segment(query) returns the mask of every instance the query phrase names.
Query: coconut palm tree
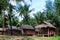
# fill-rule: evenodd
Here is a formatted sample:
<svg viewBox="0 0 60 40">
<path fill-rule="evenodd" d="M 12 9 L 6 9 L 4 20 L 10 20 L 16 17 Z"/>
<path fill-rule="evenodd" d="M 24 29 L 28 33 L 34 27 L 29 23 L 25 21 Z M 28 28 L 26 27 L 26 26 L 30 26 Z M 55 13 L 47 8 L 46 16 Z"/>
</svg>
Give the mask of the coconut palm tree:
<svg viewBox="0 0 60 40">
<path fill-rule="evenodd" d="M 9 12 L 9 15 L 8 13 L 9 19 L 9 24 L 11 28 L 11 36 L 12 34 L 12 18 L 13 14 L 12 16 L 13 12 L 12 14 L 13 8 L 13 6 L 10 2 L 9 5 L 9 10 L 8 8 Z M 17 3 L 21 1 L 25 1 L 23 0 L 16 0 Z M 11 0 L 9 0 L 9 1 L 10 1 Z"/>
<path fill-rule="evenodd" d="M 2 19 L 3 31 L 5 31 L 4 29 L 5 27 L 5 15 L 4 17 L 5 13 L 5 10 L 8 4 L 8 0 L 3 1 L 5 0 L 0 0 L 0 14 L 2 15 Z M 4 33 L 5 32 L 3 32 L 3 33 Z"/>
<path fill-rule="evenodd" d="M 19 9 L 21 18 L 23 15 L 23 23 L 26 24 L 30 24 L 28 23 L 30 16 L 29 18 L 29 13 L 32 12 L 33 8 L 32 10 L 29 10 L 30 5 L 25 4 L 24 6 L 21 5 Z"/>
<path fill-rule="evenodd" d="M 36 20 L 39 25 L 40 23 L 41 22 L 45 20 L 45 15 L 43 13 L 39 12 L 36 12 L 38 13 L 34 14 Z"/>
</svg>

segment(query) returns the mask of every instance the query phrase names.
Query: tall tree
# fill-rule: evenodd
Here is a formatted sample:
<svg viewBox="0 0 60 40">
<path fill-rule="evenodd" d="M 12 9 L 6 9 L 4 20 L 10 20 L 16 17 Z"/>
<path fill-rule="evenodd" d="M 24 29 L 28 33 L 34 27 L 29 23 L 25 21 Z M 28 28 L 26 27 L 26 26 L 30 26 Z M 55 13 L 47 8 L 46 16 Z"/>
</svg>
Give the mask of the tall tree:
<svg viewBox="0 0 60 40">
<path fill-rule="evenodd" d="M 11 36 L 12 34 L 12 11 L 13 7 L 10 3 L 9 6 L 9 15 L 8 13 L 9 19 L 9 24 L 11 28 Z"/>
<path fill-rule="evenodd" d="M 60 14 L 60 0 L 55 0 L 55 2 L 56 12 L 59 16 Z"/>
<path fill-rule="evenodd" d="M 45 20 L 45 15 L 43 13 L 39 12 L 38 12 L 35 14 L 34 15 L 38 24 L 41 24 L 39 23 Z"/>
<path fill-rule="evenodd" d="M 9 15 L 8 13 L 9 19 L 9 24 L 11 28 L 11 36 L 12 34 L 12 18 L 13 14 L 12 16 L 13 12 L 12 13 L 13 9 L 13 6 L 10 2 L 9 4 Z M 23 1 L 25 0 L 16 0 L 17 4 L 18 2 Z M 16 1 L 14 0 L 12 0 L 14 1 Z M 11 0 L 9 0 L 9 1 L 10 1 Z"/>
<path fill-rule="evenodd" d="M 4 12 L 8 4 L 8 0 L 3 1 L 5 0 L 0 0 L 0 15 L 2 15 L 2 19 L 3 31 L 6 31 L 4 30 L 5 26 L 5 16 L 4 18 L 5 13 L 6 12 Z"/>
<path fill-rule="evenodd" d="M 54 23 L 53 21 L 55 17 L 55 14 L 53 9 L 53 5 L 51 0 L 47 0 L 46 3 L 46 17 L 47 21 L 51 21 L 49 22 Z"/>
<path fill-rule="evenodd" d="M 30 10 L 29 9 L 30 5 L 25 4 L 24 6 L 20 6 L 19 11 L 20 11 L 20 15 L 23 16 L 23 22 L 24 24 L 28 24 L 29 18 L 29 13 L 34 9 Z"/>
<path fill-rule="evenodd" d="M 57 19 L 56 23 L 56 27 L 58 28 L 59 36 L 60 34 L 60 0 L 55 0 L 55 5 L 56 11 L 57 18 L 56 21 Z"/>
<path fill-rule="evenodd" d="M 59 19 L 60 21 L 60 0 L 56 0 L 54 1 L 55 5 L 54 3 L 56 9 L 56 13 L 55 14 L 56 18 L 55 19 L 56 27 L 59 28 L 60 23 Z"/>
</svg>

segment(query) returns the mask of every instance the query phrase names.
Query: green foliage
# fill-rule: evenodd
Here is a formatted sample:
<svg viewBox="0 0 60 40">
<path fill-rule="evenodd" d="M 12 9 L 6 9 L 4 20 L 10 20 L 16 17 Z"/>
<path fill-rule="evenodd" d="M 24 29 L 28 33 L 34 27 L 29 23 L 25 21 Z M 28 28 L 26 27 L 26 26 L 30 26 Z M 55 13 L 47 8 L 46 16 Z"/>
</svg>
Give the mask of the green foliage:
<svg viewBox="0 0 60 40">
<path fill-rule="evenodd" d="M 20 25 L 19 21 L 17 17 L 13 17 L 15 18 L 12 18 L 12 24 L 13 26 L 17 26 Z"/>
<path fill-rule="evenodd" d="M 1 27 L 6 25 L 3 24 L 5 24 L 5 20 L 2 20 L 5 18 L 1 16 L 5 15 L 5 12 L 3 15 L 2 10 L 4 10 L 5 11 L 8 5 L 8 0 L 3 1 L 5 0 L 0 0 L 0 25 Z"/>
<path fill-rule="evenodd" d="M 37 22 L 35 18 L 30 18 L 29 21 L 29 25 L 33 26 L 33 27 L 37 25 Z"/>
<path fill-rule="evenodd" d="M 55 2 L 56 12 L 59 16 L 60 14 L 60 0 L 55 0 Z"/>
<path fill-rule="evenodd" d="M 38 24 L 43 21 L 45 20 L 45 15 L 43 13 L 39 12 L 35 13 L 37 14 L 34 14 L 36 20 Z"/>
<path fill-rule="evenodd" d="M 5 0 L 0 0 L 0 11 L 2 9 L 6 9 L 6 8 L 8 4 L 8 0 L 3 1 Z"/>
<path fill-rule="evenodd" d="M 26 24 L 30 24 L 28 22 L 30 18 L 29 15 L 29 13 L 33 10 L 29 10 L 30 5 L 25 4 L 24 6 L 21 5 L 19 9 L 21 18 L 23 15 L 23 23 Z"/>
</svg>

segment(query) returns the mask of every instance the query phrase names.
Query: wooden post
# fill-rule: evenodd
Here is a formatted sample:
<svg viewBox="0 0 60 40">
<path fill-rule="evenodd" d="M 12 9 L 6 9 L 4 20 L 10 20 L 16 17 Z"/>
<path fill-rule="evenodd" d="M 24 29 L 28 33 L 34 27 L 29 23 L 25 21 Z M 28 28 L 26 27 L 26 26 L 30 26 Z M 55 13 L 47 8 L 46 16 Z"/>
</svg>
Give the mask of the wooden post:
<svg viewBox="0 0 60 40">
<path fill-rule="evenodd" d="M 48 38 L 49 36 L 49 27 L 48 29 Z"/>
<path fill-rule="evenodd" d="M 22 35 L 24 35 L 24 32 L 22 28 L 21 31 Z"/>
</svg>

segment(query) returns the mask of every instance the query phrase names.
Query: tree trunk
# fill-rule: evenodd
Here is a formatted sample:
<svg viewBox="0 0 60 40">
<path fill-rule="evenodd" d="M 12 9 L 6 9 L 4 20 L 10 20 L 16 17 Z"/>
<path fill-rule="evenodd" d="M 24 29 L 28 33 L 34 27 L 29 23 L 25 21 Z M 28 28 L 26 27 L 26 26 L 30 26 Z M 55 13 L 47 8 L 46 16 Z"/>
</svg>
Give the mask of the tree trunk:
<svg viewBox="0 0 60 40">
<path fill-rule="evenodd" d="M 5 34 L 5 12 L 6 11 L 2 10 L 2 22 L 3 30 L 3 34 Z"/>
<path fill-rule="evenodd" d="M 9 15 L 8 13 L 9 19 L 9 23 L 11 30 L 10 29 L 11 32 L 11 36 L 12 34 L 12 8 L 13 8 L 11 4 L 9 4 Z"/>
<path fill-rule="evenodd" d="M 9 15 L 9 20 L 10 30 L 11 28 L 10 33 L 12 36 L 12 26 L 11 17 L 11 13 L 7 14 Z"/>
</svg>

